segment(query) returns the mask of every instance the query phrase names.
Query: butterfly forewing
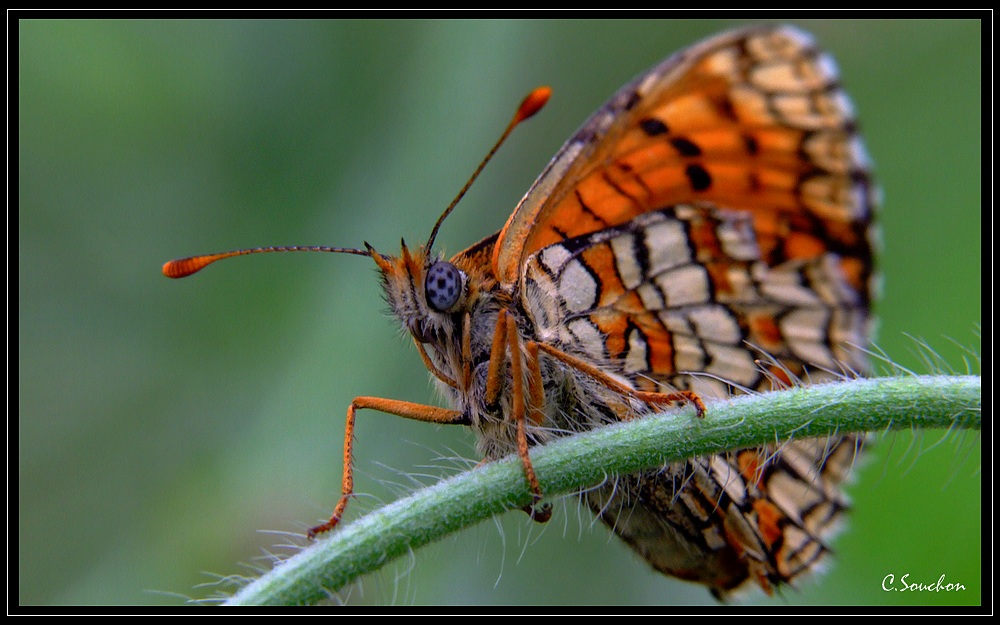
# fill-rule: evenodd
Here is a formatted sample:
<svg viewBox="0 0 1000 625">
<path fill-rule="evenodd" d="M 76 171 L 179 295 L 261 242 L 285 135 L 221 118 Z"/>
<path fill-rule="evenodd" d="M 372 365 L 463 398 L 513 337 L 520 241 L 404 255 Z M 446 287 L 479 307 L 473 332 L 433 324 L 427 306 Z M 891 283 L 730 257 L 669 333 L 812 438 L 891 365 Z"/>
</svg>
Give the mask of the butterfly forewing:
<svg viewBox="0 0 1000 625">
<path fill-rule="evenodd" d="M 853 108 L 840 88 L 835 64 L 805 33 L 787 27 L 744 30 L 722 35 L 678 53 L 622 89 L 571 138 L 528 193 L 505 226 L 493 256 L 499 280 L 510 283 L 519 277 L 526 257 L 546 245 L 627 222 L 639 214 L 681 203 L 704 200 L 725 208 L 746 210 L 752 215 L 761 250 L 771 264 L 782 258 L 809 257 L 832 248 L 840 254 L 847 275 L 860 292 L 867 293 L 872 257 L 867 237 L 874 203 L 866 152 L 856 134 Z"/>
</svg>

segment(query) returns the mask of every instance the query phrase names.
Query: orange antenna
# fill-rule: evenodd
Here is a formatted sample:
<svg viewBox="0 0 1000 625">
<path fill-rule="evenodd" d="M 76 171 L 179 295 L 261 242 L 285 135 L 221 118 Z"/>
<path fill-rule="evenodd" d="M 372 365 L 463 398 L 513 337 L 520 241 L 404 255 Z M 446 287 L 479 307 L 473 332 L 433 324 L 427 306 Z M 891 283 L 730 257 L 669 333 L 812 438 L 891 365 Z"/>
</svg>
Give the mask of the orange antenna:
<svg viewBox="0 0 1000 625">
<path fill-rule="evenodd" d="M 319 246 L 274 246 L 235 250 L 219 253 L 194 256 L 170 261 L 163 265 L 161 273 L 170 278 L 182 278 L 190 275 L 217 261 L 232 257 L 253 254 L 275 252 L 322 252 L 345 253 L 373 257 L 373 250 Z M 551 91 L 550 87 L 543 86 L 535 89 L 521 102 L 513 118 L 498 140 L 477 168 L 469 180 L 439 218 L 434 226 L 425 249 L 429 251 L 442 223 L 462 198 L 488 162 L 517 125 L 537 113 L 546 103 L 550 97 Z"/>
<path fill-rule="evenodd" d="M 477 178 L 484 168 L 517 125 L 536 114 L 549 100 L 552 90 L 547 86 L 542 86 L 535 89 L 524 98 L 510 122 L 500 137 L 476 169 L 468 181 L 438 219 L 433 228 L 428 241 L 424 249 L 429 252 L 435 239 L 439 229 L 445 219 L 449 215 Z"/>
<path fill-rule="evenodd" d="M 275 246 L 236 250 L 220 253 L 195 256 L 169 261 L 162 266 L 162 273 L 169 278 L 180 278 L 188 276 L 219 260 L 232 257 L 259 253 L 280 252 L 323 252 L 344 253 L 367 256 L 372 256 L 369 251 L 350 248 L 341 248 L 322 246 Z"/>
</svg>

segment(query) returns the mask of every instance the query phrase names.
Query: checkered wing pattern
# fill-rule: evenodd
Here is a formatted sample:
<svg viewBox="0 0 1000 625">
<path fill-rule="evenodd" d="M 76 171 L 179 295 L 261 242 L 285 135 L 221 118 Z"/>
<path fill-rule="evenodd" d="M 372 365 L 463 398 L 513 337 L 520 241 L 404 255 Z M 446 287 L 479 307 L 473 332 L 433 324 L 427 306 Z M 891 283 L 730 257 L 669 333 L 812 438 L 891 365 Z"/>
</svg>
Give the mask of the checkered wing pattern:
<svg viewBox="0 0 1000 625">
<path fill-rule="evenodd" d="M 502 230 L 492 258 L 499 282 L 517 285 L 539 338 L 645 390 L 691 389 L 704 398 L 866 374 L 873 276 L 873 213 L 877 202 L 866 153 L 857 134 L 851 104 L 841 88 L 834 63 L 804 33 L 788 28 L 763 28 L 722 35 L 675 55 L 619 92 L 560 151 Z M 589 505 L 617 533 L 659 571 L 704 583 L 720 598 L 752 579 L 767 591 L 817 567 L 847 502 L 840 487 L 862 444 L 849 436 L 795 442 L 695 459 L 641 475 L 621 477 L 586 495 Z"/>
</svg>

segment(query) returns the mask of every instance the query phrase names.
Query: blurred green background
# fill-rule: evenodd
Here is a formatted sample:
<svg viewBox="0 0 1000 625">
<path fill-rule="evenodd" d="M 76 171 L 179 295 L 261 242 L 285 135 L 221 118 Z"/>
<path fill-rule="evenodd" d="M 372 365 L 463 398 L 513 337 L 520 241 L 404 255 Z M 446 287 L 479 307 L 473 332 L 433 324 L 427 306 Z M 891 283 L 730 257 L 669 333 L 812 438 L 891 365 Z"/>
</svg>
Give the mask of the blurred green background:
<svg viewBox="0 0 1000 625">
<path fill-rule="evenodd" d="M 496 230 L 557 148 L 615 89 L 668 54 L 738 22 L 716 21 L 19 21 L 18 25 L 18 600 L 20 604 L 175 604 L 229 593 L 226 575 L 250 575 L 303 542 L 288 535 L 326 518 L 339 495 L 344 411 L 356 394 L 436 402 L 419 357 L 386 316 L 370 261 L 354 256 L 261 256 L 230 261 L 178 283 L 159 275 L 164 260 L 190 254 L 269 244 L 371 245 L 395 253 L 401 236 L 419 243 L 488 148 L 523 95 L 540 83 L 555 88 L 549 107 L 515 134 L 444 227 L 437 244 L 452 253 Z M 894 360 L 919 372 L 930 371 L 914 337 L 926 340 L 949 366 L 978 373 L 979 332 L 981 317 L 981 26 L 977 21 L 798 21 L 837 57 L 885 192 L 881 346 Z M 981 444 L 977 433 L 894 435 L 877 447 L 852 490 L 856 506 L 829 572 L 798 592 L 750 601 L 768 604 L 978 604 L 981 599 Z M 430 546 L 341 593 L 346 602 L 381 604 L 712 604 L 703 589 L 659 576 L 568 499 L 544 528 L 513 512 Z M 365 411 L 358 420 L 355 516 L 464 465 L 455 456 L 475 461 L 472 434 Z M 882 578 L 906 573 L 911 581 L 964 583 L 962 593 L 885 593 Z"/>
</svg>

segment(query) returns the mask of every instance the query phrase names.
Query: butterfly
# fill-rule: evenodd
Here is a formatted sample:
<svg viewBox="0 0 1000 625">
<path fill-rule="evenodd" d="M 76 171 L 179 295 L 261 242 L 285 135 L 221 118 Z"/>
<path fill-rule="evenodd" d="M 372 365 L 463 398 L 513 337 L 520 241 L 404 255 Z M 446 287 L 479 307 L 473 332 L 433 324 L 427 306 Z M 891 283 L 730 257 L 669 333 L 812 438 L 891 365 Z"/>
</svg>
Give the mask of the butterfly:
<svg viewBox="0 0 1000 625">
<path fill-rule="evenodd" d="M 347 409 L 342 494 L 329 521 L 310 530 L 311 537 L 336 527 L 353 493 L 353 436 L 357 411 L 371 409 L 431 423 L 468 425 L 476 434 L 478 450 L 487 461 L 518 455 L 536 502 L 524 509 L 540 523 L 552 515 L 531 464 L 529 449 L 563 436 L 689 404 L 702 416 L 706 400 L 868 373 L 864 347 L 871 334 L 877 192 L 849 99 L 842 90 L 834 61 L 806 34 L 788 26 L 762 26 L 722 33 L 677 53 L 622 88 L 566 142 L 519 203 L 501 230 L 448 259 L 432 250 L 437 231 L 459 198 L 439 218 L 426 245 L 392 256 L 366 248 L 258 248 L 170 261 L 162 269 L 169 277 L 185 276 L 221 258 L 257 252 L 311 250 L 368 255 L 378 268 L 387 301 L 451 406 L 442 407 L 376 397 L 357 396 Z M 580 495 L 589 508 L 658 572 L 704 585 L 720 600 L 755 584 L 769 593 L 818 568 L 848 504 L 841 488 L 864 440 L 848 435 L 793 441 L 701 457 L 628 476 L 616 476 Z M 534 115 L 547 102 L 550 90 L 541 87 L 526 98 L 491 155 L 515 125 Z"/>
</svg>

